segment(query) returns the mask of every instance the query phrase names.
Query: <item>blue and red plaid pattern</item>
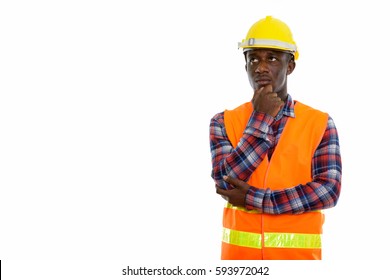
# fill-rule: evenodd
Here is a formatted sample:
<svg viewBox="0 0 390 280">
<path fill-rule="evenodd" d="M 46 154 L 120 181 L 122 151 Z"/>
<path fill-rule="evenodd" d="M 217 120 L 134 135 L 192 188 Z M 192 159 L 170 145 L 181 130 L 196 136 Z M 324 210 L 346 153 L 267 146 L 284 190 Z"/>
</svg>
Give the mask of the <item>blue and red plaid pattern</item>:
<svg viewBox="0 0 390 280">
<path fill-rule="evenodd" d="M 338 134 L 333 120 L 329 115 L 327 127 L 321 142 L 317 148 L 312 160 L 312 167 L 313 181 L 303 184 L 279 190 L 261 189 L 250 187 L 246 195 L 246 208 L 250 210 L 255 209 L 263 213 L 272 214 L 278 214 L 287 213 L 296 214 L 310 211 L 326 209 L 335 206 L 339 198 L 341 186 L 342 168 Z M 234 188 L 223 180 L 223 176 L 226 175 L 246 181 L 266 156 L 271 157 L 289 117 L 295 117 L 294 110 L 294 102 L 289 94 L 284 107 L 275 118 L 259 112 L 252 112 L 246 128 L 236 148 L 231 145 L 225 129 L 223 112 L 216 114 L 210 121 L 210 145 L 212 161 L 212 177 L 218 186 L 225 189 Z"/>
</svg>

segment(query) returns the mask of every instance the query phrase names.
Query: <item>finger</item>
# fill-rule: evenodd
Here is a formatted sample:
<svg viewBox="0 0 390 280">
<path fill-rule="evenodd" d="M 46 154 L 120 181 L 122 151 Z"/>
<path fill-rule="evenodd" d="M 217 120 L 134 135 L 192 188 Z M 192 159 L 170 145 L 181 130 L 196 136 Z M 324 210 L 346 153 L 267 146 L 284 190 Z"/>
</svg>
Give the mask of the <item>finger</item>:
<svg viewBox="0 0 390 280">
<path fill-rule="evenodd" d="M 252 100 L 253 101 L 261 94 L 264 88 L 265 87 L 260 87 L 262 88 L 259 88 L 255 90 L 253 95 Z"/>
<path fill-rule="evenodd" d="M 245 183 L 244 181 L 239 180 L 239 179 L 228 176 L 225 176 L 223 177 L 224 181 L 225 181 L 230 184 L 236 187 L 237 188 L 243 188 Z"/>
<path fill-rule="evenodd" d="M 257 95 L 271 93 L 273 90 L 272 86 L 273 85 L 269 84 L 268 85 L 261 87 L 255 90 L 254 95 L 255 96 Z"/>
<path fill-rule="evenodd" d="M 271 99 L 277 101 L 281 101 L 281 99 L 279 98 L 277 93 L 271 92 L 267 92 L 269 93 L 266 93 L 268 99 L 269 97 L 270 101 Z"/>
<path fill-rule="evenodd" d="M 216 185 L 216 193 L 220 195 L 223 199 L 229 202 L 229 197 L 227 195 L 227 191 L 220 188 Z"/>
<path fill-rule="evenodd" d="M 216 193 L 220 195 L 224 195 L 223 196 L 227 195 L 227 190 L 222 189 L 217 185 L 215 185 L 216 189 Z"/>
</svg>

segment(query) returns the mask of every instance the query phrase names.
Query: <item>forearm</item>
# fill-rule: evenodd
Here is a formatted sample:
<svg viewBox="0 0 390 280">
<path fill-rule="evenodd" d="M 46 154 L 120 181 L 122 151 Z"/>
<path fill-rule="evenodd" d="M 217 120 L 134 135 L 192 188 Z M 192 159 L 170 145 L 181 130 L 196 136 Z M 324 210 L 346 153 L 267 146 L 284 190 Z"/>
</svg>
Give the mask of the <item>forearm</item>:
<svg viewBox="0 0 390 280">
<path fill-rule="evenodd" d="M 246 181 L 260 164 L 274 140 L 272 131 L 270 127 L 273 118 L 264 114 L 254 113 L 249 120 L 246 128 L 237 146 L 233 147 L 229 140 L 224 127 L 223 119 L 223 115 L 217 115 L 218 117 L 212 119 L 210 126 L 210 143 L 212 159 L 212 177 L 218 186 L 227 189 L 232 188 L 222 178 L 226 175 Z"/>
<path fill-rule="evenodd" d="M 246 208 L 250 210 L 255 209 L 266 214 L 298 214 L 311 211 L 321 210 L 333 207 L 337 204 L 340 192 L 340 180 L 319 179 L 308 183 L 304 185 L 300 185 L 286 189 L 273 191 L 269 189 L 259 189 L 252 187 L 248 190 L 246 197 Z"/>
</svg>

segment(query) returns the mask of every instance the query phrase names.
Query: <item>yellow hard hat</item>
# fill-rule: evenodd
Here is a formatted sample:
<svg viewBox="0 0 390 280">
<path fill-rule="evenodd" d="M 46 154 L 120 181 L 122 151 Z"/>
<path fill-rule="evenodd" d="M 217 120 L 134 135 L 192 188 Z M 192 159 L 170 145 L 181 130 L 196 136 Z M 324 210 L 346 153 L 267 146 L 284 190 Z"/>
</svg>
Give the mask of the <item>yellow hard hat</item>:
<svg viewBox="0 0 390 280">
<path fill-rule="evenodd" d="M 286 51 L 294 54 L 295 60 L 297 60 L 299 55 L 297 47 L 289 27 L 283 22 L 271 16 L 265 16 L 267 17 L 258 21 L 252 25 L 248 32 L 246 38 L 238 45 L 245 51 L 254 48 L 269 48 Z"/>
</svg>

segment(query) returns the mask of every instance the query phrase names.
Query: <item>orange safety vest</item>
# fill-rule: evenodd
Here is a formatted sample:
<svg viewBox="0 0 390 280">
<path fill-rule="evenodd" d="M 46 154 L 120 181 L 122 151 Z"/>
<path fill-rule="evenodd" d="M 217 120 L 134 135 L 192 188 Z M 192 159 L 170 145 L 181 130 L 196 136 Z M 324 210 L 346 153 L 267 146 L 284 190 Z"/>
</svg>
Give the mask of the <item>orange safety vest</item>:
<svg viewBox="0 0 390 280">
<path fill-rule="evenodd" d="M 301 214 L 262 214 L 255 210 L 249 211 L 241 207 L 235 207 L 228 203 L 224 209 L 223 224 L 222 259 L 250 260 L 261 259 L 291 260 L 300 259 L 321 259 L 321 236 L 324 217 L 321 211 L 306 212 Z M 267 155 L 248 180 L 248 184 L 257 188 L 269 188 L 273 190 L 284 189 L 312 181 L 311 166 L 313 155 L 321 140 L 327 125 L 328 115 L 296 101 L 294 108 L 295 118 L 289 118 L 284 129 L 270 161 L 269 162 Z M 251 102 L 247 102 L 233 110 L 226 110 L 223 115 L 227 134 L 232 145 L 236 147 L 244 131 L 253 110 Z"/>
</svg>

